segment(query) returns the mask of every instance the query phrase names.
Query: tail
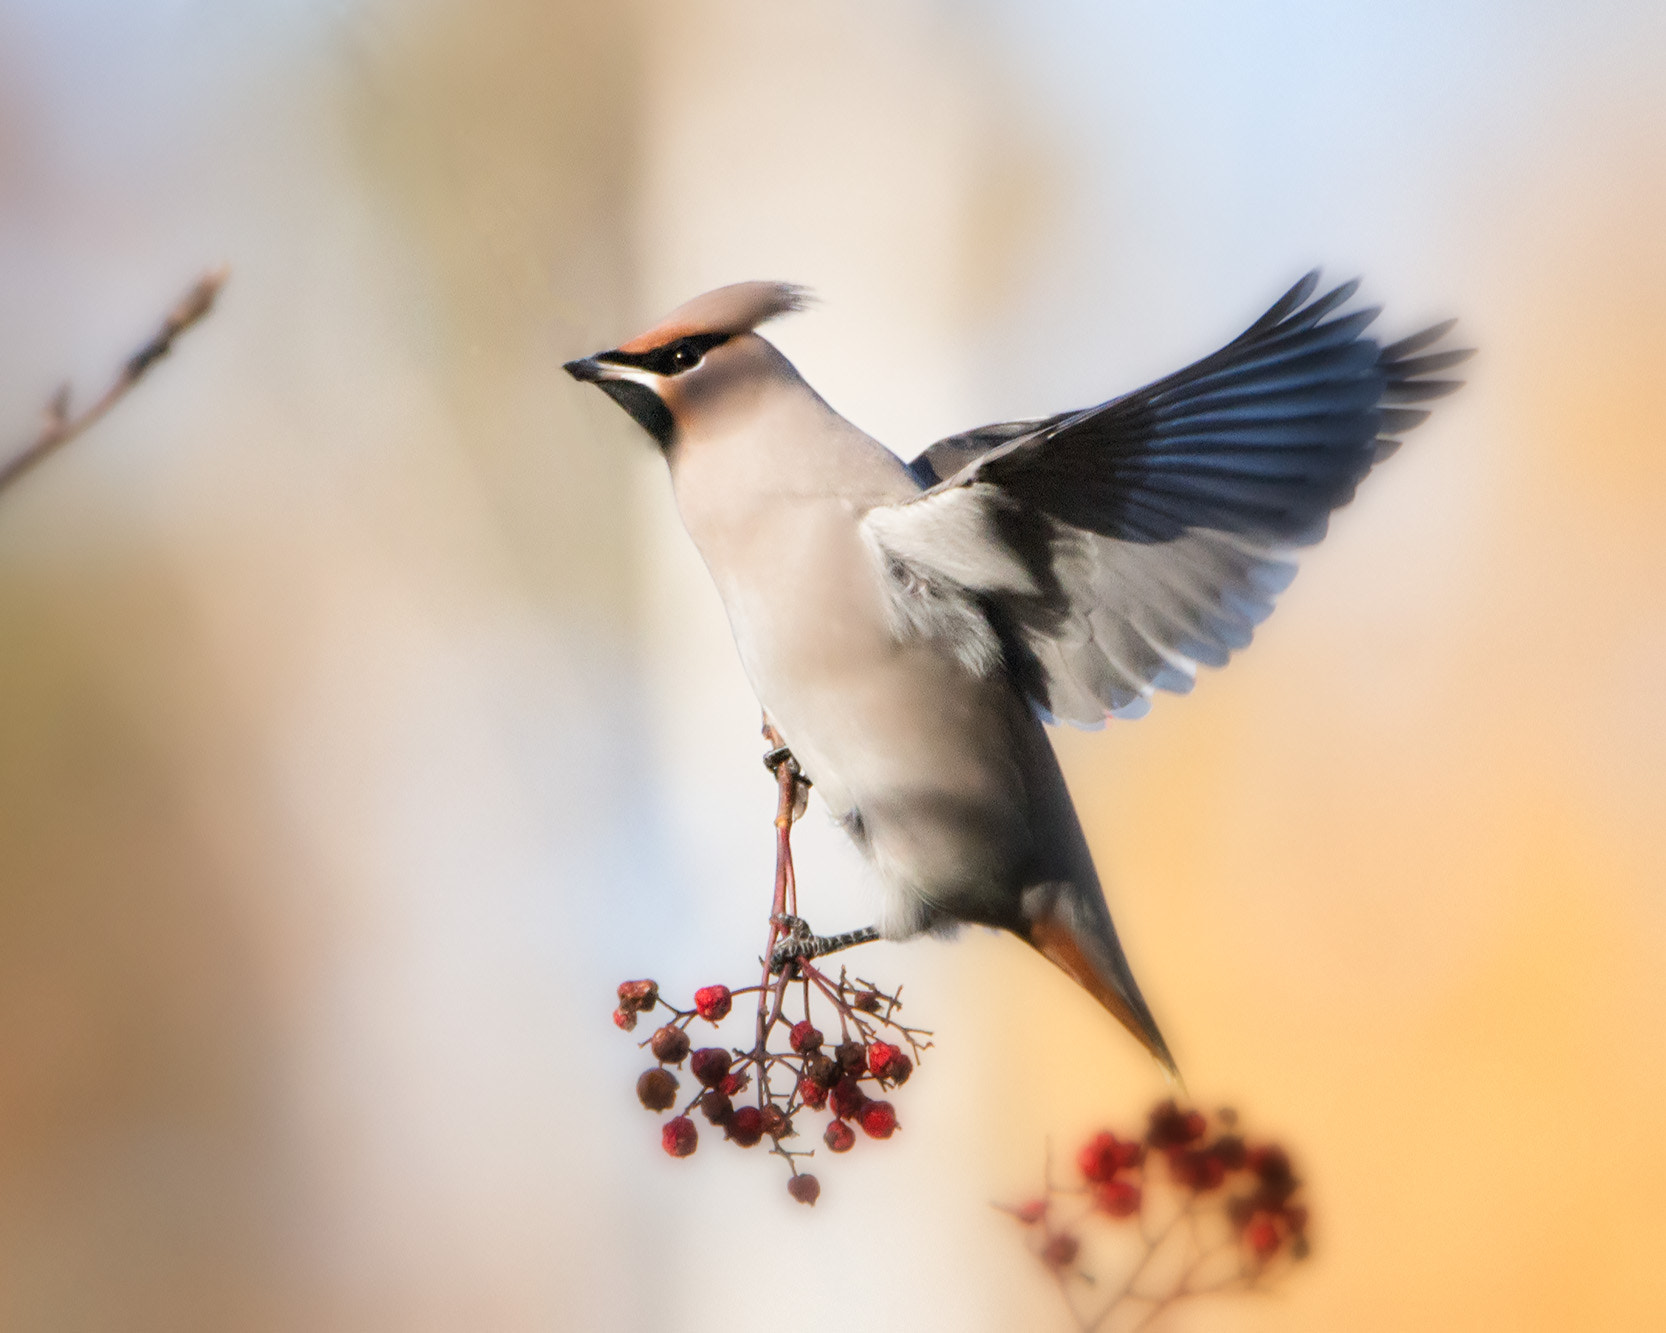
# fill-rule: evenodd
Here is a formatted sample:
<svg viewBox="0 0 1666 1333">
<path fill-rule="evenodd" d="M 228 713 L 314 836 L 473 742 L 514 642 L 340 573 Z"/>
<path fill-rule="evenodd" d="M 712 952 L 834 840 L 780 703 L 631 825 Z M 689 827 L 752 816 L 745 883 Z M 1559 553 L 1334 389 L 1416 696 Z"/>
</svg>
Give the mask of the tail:
<svg viewBox="0 0 1666 1333">
<path fill-rule="evenodd" d="M 1086 990 L 1123 1024 L 1163 1067 L 1171 1080 L 1183 1089 L 1183 1083 L 1173 1057 L 1135 981 L 1101 893 L 1067 883 L 1052 883 L 1032 887 L 1023 894 L 1022 909 L 1025 926 L 1017 933 Z"/>
</svg>

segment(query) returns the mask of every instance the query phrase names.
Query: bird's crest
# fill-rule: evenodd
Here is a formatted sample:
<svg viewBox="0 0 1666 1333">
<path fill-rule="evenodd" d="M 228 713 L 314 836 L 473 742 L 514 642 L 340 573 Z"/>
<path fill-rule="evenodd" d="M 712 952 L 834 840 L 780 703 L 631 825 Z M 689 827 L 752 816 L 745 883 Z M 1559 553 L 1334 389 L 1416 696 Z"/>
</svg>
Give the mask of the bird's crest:
<svg viewBox="0 0 1666 1333">
<path fill-rule="evenodd" d="M 747 281 L 718 288 L 696 297 L 675 309 L 658 324 L 621 346 L 620 351 L 635 354 L 651 351 L 681 338 L 706 334 L 736 335 L 750 331 L 768 320 L 803 309 L 812 297 L 806 288 L 785 282 Z"/>
</svg>

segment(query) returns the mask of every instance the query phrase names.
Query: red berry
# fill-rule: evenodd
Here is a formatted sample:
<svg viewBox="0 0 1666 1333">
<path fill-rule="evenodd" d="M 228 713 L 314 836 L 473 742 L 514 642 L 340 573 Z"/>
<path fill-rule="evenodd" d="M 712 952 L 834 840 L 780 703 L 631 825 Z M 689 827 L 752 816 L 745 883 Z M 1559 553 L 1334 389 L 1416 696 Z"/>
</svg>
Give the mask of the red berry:
<svg viewBox="0 0 1666 1333">
<path fill-rule="evenodd" d="M 637 1023 L 637 1014 L 633 1011 L 622 1009 L 613 1010 L 612 1019 L 616 1027 L 628 1032 L 634 1030 Z"/>
<path fill-rule="evenodd" d="M 823 1042 L 823 1034 L 807 1019 L 794 1024 L 791 1029 L 789 1039 L 792 1050 L 797 1053 L 806 1055 L 819 1050 Z"/>
<path fill-rule="evenodd" d="M 1259 1215 L 1251 1222 L 1244 1233 L 1245 1240 L 1259 1261 L 1265 1262 L 1275 1254 L 1280 1244 L 1280 1237 L 1274 1221 L 1269 1216 Z"/>
<path fill-rule="evenodd" d="M 687 1033 L 681 1028 L 671 1025 L 667 1025 L 657 1029 L 650 1039 L 650 1048 L 655 1057 L 665 1063 L 678 1064 L 688 1055 L 691 1043 Z"/>
<path fill-rule="evenodd" d="M 728 1075 L 732 1062 L 731 1052 L 720 1048 L 704 1048 L 694 1051 L 690 1059 L 690 1069 L 697 1081 L 707 1087 L 718 1087 Z"/>
<path fill-rule="evenodd" d="M 633 1013 L 651 1010 L 658 1000 L 658 985 L 653 979 L 622 982 L 617 989 L 619 1008 L 624 1011 Z"/>
<path fill-rule="evenodd" d="M 819 1181 L 812 1174 L 800 1173 L 791 1177 L 788 1182 L 788 1191 L 791 1197 L 802 1204 L 813 1206 L 819 1197 L 820 1189 Z"/>
<path fill-rule="evenodd" d="M 1142 1201 L 1141 1187 L 1129 1181 L 1118 1179 L 1099 1184 L 1094 1191 L 1094 1203 L 1099 1209 L 1114 1218 L 1127 1218 L 1139 1212 Z"/>
<path fill-rule="evenodd" d="M 902 1055 L 901 1050 L 896 1046 L 883 1042 L 875 1042 L 868 1047 L 867 1054 L 868 1069 L 876 1078 L 889 1079 L 896 1062 Z"/>
<path fill-rule="evenodd" d="M 838 1120 L 829 1123 L 824 1134 L 824 1143 L 834 1153 L 848 1152 L 855 1142 L 855 1135 L 849 1126 Z"/>
<path fill-rule="evenodd" d="M 735 1113 L 730 1098 L 715 1089 L 711 1089 L 702 1094 L 699 1100 L 699 1107 L 710 1123 L 717 1126 L 726 1125 Z"/>
<path fill-rule="evenodd" d="M 1041 1259 L 1049 1267 L 1057 1270 L 1066 1268 L 1073 1264 L 1079 1251 L 1079 1243 L 1076 1238 L 1067 1234 L 1060 1234 L 1050 1238 L 1041 1253 Z"/>
<path fill-rule="evenodd" d="M 732 995 L 728 987 L 720 984 L 701 988 L 695 992 L 695 1007 L 700 1016 L 715 1024 L 729 1015 L 732 1004 Z"/>
<path fill-rule="evenodd" d="M 867 1070 L 867 1048 L 859 1041 L 847 1041 L 840 1044 L 835 1051 L 835 1056 L 844 1073 L 852 1077 L 858 1077 Z"/>
<path fill-rule="evenodd" d="M 726 1136 L 742 1147 L 755 1146 L 763 1136 L 762 1113 L 761 1109 L 755 1106 L 746 1106 L 734 1110 L 726 1126 Z"/>
<path fill-rule="evenodd" d="M 1146 1136 L 1147 1145 L 1161 1149 L 1185 1146 L 1202 1137 L 1206 1129 L 1205 1118 L 1196 1110 L 1182 1110 L 1170 1099 L 1153 1108 Z"/>
<path fill-rule="evenodd" d="M 657 1066 L 644 1072 L 637 1081 L 636 1092 L 643 1106 L 651 1111 L 660 1112 L 670 1108 L 675 1103 L 678 1084 L 677 1078 L 667 1070 Z"/>
<path fill-rule="evenodd" d="M 829 1097 L 829 1104 L 834 1115 L 840 1119 L 845 1119 L 858 1112 L 867 1101 L 867 1097 L 855 1079 L 846 1077 L 839 1082 L 832 1090 Z"/>
<path fill-rule="evenodd" d="M 1128 1146 L 1108 1131 L 1101 1131 L 1088 1141 L 1079 1152 L 1077 1162 L 1078 1168 L 1083 1177 L 1090 1182 L 1099 1183 L 1109 1181 L 1124 1165 L 1129 1164 Z"/>
<path fill-rule="evenodd" d="M 686 1157 L 695 1151 L 698 1137 L 695 1125 L 685 1114 L 667 1121 L 662 1128 L 662 1145 L 665 1151 L 674 1157 Z"/>
<path fill-rule="evenodd" d="M 869 1137 L 882 1140 L 889 1138 L 898 1127 L 894 1109 L 889 1102 L 882 1101 L 869 1101 L 859 1110 L 859 1120 L 864 1131 Z"/>
<path fill-rule="evenodd" d="M 1041 1221 L 1046 1215 L 1048 1208 L 1048 1203 L 1046 1199 L 1033 1199 L 1013 1210 L 1013 1214 L 1018 1221 L 1025 1225 L 1033 1225 Z"/>
<path fill-rule="evenodd" d="M 792 1124 L 787 1115 L 777 1106 L 771 1104 L 762 1108 L 762 1128 L 764 1133 L 775 1140 L 784 1137 L 792 1133 Z"/>
<path fill-rule="evenodd" d="M 819 1110 L 826 1104 L 828 1089 L 806 1074 L 800 1078 L 798 1086 L 799 1097 L 804 1105 L 812 1109 Z"/>
<path fill-rule="evenodd" d="M 1184 1187 L 1199 1193 L 1207 1192 L 1219 1187 L 1224 1181 L 1225 1169 L 1221 1161 L 1208 1149 L 1187 1150 L 1171 1152 L 1170 1166 L 1174 1179 Z"/>
<path fill-rule="evenodd" d="M 743 1072 L 729 1072 L 718 1086 L 720 1091 L 731 1097 L 736 1096 L 748 1086 L 750 1081 L 749 1076 Z"/>
</svg>

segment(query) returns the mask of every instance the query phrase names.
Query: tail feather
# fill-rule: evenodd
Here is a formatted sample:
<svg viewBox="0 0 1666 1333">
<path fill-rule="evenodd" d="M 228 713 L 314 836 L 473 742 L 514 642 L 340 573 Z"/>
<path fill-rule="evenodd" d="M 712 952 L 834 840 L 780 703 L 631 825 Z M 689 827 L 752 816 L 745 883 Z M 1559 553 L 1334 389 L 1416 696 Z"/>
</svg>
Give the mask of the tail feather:
<svg viewBox="0 0 1666 1333">
<path fill-rule="evenodd" d="M 1028 942 L 1093 996 L 1138 1039 L 1178 1085 L 1181 1081 L 1176 1063 L 1134 979 L 1105 903 L 1096 891 L 1091 895 L 1071 885 L 1049 885 L 1046 892 L 1026 892 L 1024 905 Z"/>
</svg>

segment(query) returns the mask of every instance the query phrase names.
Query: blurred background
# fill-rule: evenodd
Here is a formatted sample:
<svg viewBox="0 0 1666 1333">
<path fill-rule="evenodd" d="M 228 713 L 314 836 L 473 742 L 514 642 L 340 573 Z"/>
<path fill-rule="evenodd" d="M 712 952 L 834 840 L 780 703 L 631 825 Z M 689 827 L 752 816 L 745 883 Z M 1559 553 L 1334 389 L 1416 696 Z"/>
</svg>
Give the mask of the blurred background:
<svg viewBox="0 0 1666 1333">
<path fill-rule="evenodd" d="M 753 966 L 773 856 L 755 707 L 651 446 L 614 406 L 559 373 L 561 360 L 615 344 L 694 292 L 748 277 L 807 282 L 822 304 L 769 332 L 838 409 L 907 456 L 954 429 L 1108 398 L 1217 347 L 1311 265 L 1363 276 L 1391 334 L 1455 313 L 1480 354 L 1465 388 L 1363 489 L 1240 662 L 1138 723 L 1055 736 L 1134 962 L 1197 1096 L 1289 1141 L 1310 1184 L 1317 1253 L 1277 1298 L 1205 1306 L 1173 1320 L 1184 1329 L 1636 1329 L 1666 1325 L 1666 343 L 1666 10 L 1645 0 L 1326 4 L 692 0 L 600 6 L 550 0 L 0 0 L 0 432 L 21 446 L 62 380 L 86 402 L 203 267 L 232 265 L 221 307 L 104 424 L 0 498 L 0 1328 L 24 1330 L 716 1330 L 783 1318 L 799 1328 L 1004 1330 L 1064 1327 L 1054 1292 L 991 1202 L 1033 1192 L 1047 1141 L 1136 1122 L 1164 1087 L 1155 1066 L 1072 985 L 1006 937 L 873 948 L 863 972 L 900 984 L 939 1047 L 899 1100 L 903 1133 L 834 1163 L 813 1213 L 787 1199 L 778 1165 L 723 1149 L 672 1162 L 631 1088 L 644 1059 L 607 1019 L 617 981 L 652 974 L 674 995 Z M 861 870 L 813 805 L 799 839 L 806 912 L 825 930 L 866 919 Z"/>
</svg>

